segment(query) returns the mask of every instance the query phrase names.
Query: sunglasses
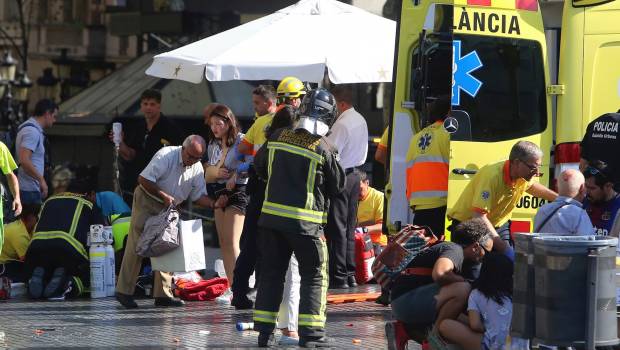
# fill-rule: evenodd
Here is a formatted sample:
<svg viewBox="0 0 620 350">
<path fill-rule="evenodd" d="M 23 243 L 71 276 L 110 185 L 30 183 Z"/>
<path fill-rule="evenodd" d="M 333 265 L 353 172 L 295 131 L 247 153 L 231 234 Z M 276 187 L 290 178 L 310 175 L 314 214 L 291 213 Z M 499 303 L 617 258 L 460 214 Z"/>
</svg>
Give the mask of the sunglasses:
<svg viewBox="0 0 620 350">
<path fill-rule="evenodd" d="M 599 169 L 594 167 L 589 166 L 585 169 L 584 174 L 586 176 L 594 176 L 599 177 L 605 180 L 609 179 L 608 178 L 608 177 L 603 171 Z"/>
<path fill-rule="evenodd" d="M 540 170 L 542 166 L 543 165 L 539 165 L 535 164 L 533 165 L 528 163 L 521 159 L 518 160 L 523 164 L 532 172 L 536 173 L 535 177 L 536 176 L 539 177 L 543 176 L 543 174 Z"/>
</svg>

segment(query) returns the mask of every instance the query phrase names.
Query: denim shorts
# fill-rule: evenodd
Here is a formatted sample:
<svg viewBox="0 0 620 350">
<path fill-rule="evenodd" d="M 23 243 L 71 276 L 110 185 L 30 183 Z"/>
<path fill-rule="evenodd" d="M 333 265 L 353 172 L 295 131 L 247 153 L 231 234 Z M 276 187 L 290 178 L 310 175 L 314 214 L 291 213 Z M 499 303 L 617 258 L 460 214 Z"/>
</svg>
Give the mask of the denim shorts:
<svg viewBox="0 0 620 350">
<path fill-rule="evenodd" d="M 406 293 L 391 301 L 392 311 L 396 319 L 407 324 L 424 325 L 430 325 L 435 322 L 437 314 L 435 296 L 439 293 L 440 287 L 437 283 L 432 283 L 414 289 Z"/>
</svg>

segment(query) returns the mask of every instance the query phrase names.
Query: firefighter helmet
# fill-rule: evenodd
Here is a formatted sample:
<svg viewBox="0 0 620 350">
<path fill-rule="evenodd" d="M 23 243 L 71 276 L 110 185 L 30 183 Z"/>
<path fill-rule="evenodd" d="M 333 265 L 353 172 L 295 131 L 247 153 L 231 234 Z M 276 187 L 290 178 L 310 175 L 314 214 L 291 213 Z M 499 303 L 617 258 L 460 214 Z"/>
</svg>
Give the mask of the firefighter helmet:
<svg viewBox="0 0 620 350">
<path fill-rule="evenodd" d="M 302 81 L 297 78 L 293 77 L 285 77 L 279 84 L 277 88 L 277 94 L 278 98 L 300 98 L 306 93 L 306 89 Z"/>
<path fill-rule="evenodd" d="M 329 129 L 335 118 L 337 113 L 336 102 L 335 97 L 327 90 L 323 88 L 319 88 L 309 92 L 303 99 L 298 112 L 300 119 L 297 127 L 305 129 L 310 132 L 317 135 L 325 135 Z"/>
</svg>

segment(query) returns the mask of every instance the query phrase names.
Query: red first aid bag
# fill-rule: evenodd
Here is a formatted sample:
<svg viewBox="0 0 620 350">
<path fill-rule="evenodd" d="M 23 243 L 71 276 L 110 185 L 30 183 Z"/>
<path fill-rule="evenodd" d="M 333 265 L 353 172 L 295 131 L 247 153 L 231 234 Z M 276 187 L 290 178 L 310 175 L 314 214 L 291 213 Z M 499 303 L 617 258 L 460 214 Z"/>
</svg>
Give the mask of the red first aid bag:
<svg viewBox="0 0 620 350">
<path fill-rule="evenodd" d="M 356 269 L 356 273 L 355 277 L 358 284 L 365 284 L 373 278 L 371 267 L 375 259 L 374 248 L 370 235 L 367 233 L 355 232 L 355 249 Z"/>
</svg>

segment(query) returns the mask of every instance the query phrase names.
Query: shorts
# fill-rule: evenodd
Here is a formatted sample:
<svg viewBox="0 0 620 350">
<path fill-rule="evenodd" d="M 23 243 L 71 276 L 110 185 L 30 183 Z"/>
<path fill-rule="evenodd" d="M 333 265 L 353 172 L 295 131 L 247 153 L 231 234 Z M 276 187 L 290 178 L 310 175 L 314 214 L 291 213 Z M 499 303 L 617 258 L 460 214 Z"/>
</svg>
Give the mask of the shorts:
<svg viewBox="0 0 620 350">
<path fill-rule="evenodd" d="M 408 292 L 391 301 L 392 312 L 396 319 L 407 324 L 422 325 L 431 325 L 435 322 L 437 315 L 435 296 L 439 293 L 440 287 L 437 283 L 433 283 L 419 287 Z"/>
<path fill-rule="evenodd" d="M 242 184 L 237 184 L 228 198 L 228 202 L 226 208 L 231 207 L 236 209 L 243 214 L 245 214 L 249 199 L 248 195 L 246 193 L 246 185 Z M 208 195 L 211 199 L 216 200 L 219 196 L 217 192 L 225 189 L 227 185 L 218 183 L 211 183 L 207 185 L 207 189 Z"/>
</svg>

